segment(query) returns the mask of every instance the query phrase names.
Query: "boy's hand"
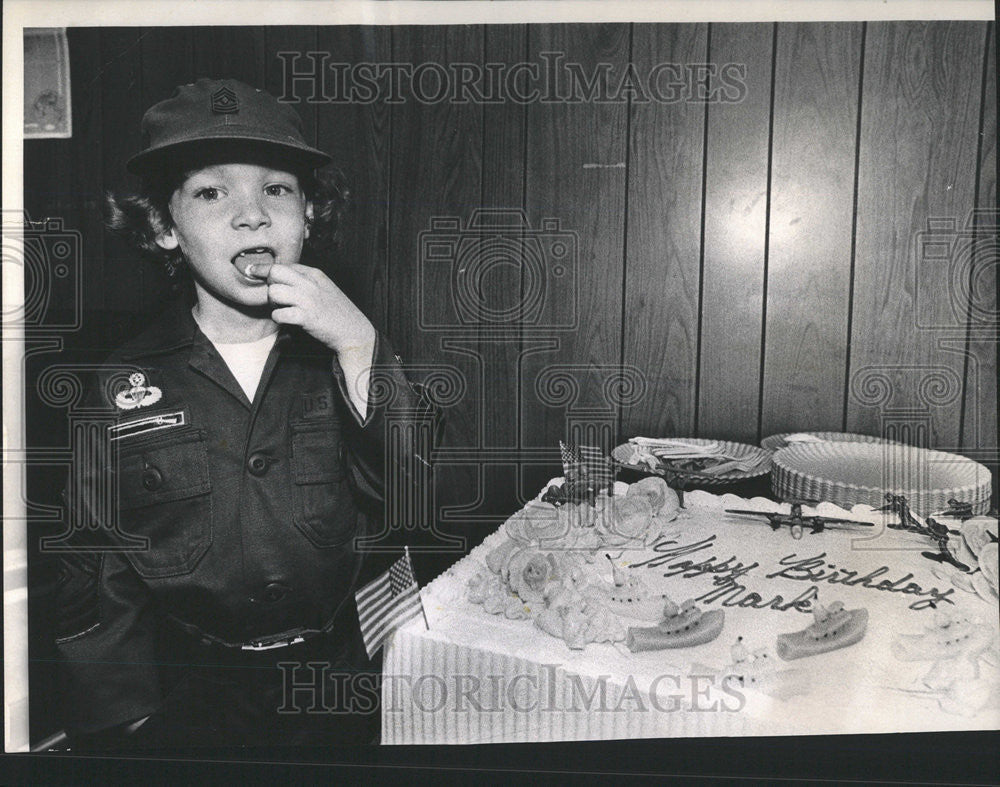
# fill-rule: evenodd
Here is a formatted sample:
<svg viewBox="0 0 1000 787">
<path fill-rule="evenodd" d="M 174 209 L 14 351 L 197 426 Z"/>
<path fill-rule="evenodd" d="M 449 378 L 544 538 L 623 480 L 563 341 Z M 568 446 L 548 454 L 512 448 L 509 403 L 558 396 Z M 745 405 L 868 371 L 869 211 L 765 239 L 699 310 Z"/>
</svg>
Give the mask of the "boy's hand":
<svg viewBox="0 0 1000 787">
<path fill-rule="evenodd" d="M 297 325 L 340 355 L 345 353 L 366 352 L 369 359 L 375 343 L 376 332 L 370 321 L 323 272 L 315 268 L 296 263 L 292 264 L 253 265 L 247 273 L 266 279 L 268 286 L 268 298 L 276 307 L 272 312 L 272 319 L 279 324 Z"/>
<path fill-rule="evenodd" d="M 277 307 L 272 312 L 271 319 L 280 324 L 297 325 L 316 339 L 335 351 L 346 380 L 350 398 L 363 423 L 367 415 L 370 374 L 376 339 L 376 331 L 368 319 L 323 272 L 315 268 L 296 263 L 290 264 L 250 265 L 247 274 L 264 278 L 268 284 L 268 299 Z"/>
</svg>

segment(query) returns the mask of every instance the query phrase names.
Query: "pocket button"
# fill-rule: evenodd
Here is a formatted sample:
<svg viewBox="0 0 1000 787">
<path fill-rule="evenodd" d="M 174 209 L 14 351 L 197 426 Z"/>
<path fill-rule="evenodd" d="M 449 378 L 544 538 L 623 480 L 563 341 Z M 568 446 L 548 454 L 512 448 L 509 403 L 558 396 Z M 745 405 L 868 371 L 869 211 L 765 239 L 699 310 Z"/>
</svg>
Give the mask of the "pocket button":
<svg viewBox="0 0 1000 787">
<path fill-rule="evenodd" d="M 262 476 L 266 474 L 268 469 L 269 464 L 267 456 L 260 452 L 256 452 L 249 457 L 247 466 L 250 473 L 255 476 Z"/>
<path fill-rule="evenodd" d="M 273 603 L 281 600 L 287 594 L 287 588 L 280 583 L 274 582 L 265 586 L 263 593 L 263 598 L 265 601 Z"/>
<path fill-rule="evenodd" d="M 162 486 L 163 480 L 162 474 L 158 468 L 151 466 L 146 466 L 142 473 L 141 481 L 143 488 L 149 491 L 154 491 L 158 489 Z"/>
</svg>

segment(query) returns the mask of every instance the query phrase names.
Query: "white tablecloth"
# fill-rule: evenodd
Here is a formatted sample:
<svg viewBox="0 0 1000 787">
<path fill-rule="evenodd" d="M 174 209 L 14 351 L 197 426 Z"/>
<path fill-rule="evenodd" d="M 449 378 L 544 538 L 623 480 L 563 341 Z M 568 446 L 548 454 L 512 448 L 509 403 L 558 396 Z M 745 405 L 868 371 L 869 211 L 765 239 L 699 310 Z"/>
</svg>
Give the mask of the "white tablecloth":
<svg viewBox="0 0 1000 787">
<path fill-rule="evenodd" d="M 654 707 L 645 686 L 633 688 L 620 679 L 596 676 L 567 667 L 519 658 L 499 649 L 453 644 L 419 624 L 397 632 L 387 650 L 384 663 L 382 742 L 386 744 L 434 744 L 569 741 L 663 737 L 742 736 L 753 734 L 781 734 L 781 724 L 767 730 L 761 723 L 754 723 L 742 712 L 725 709 L 723 699 L 699 696 L 699 710 L 680 710 L 680 704 L 691 702 L 692 686 L 705 691 L 708 680 L 694 684 L 683 676 L 662 681 L 658 707 Z"/>
</svg>

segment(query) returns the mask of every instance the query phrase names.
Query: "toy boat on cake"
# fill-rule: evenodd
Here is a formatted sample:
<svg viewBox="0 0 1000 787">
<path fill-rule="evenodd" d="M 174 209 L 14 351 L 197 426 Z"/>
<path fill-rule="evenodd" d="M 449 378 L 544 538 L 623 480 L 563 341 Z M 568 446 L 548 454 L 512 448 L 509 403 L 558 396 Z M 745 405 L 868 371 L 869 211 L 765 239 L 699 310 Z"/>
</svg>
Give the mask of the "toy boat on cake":
<svg viewBox="0 0 1000 787">
<path fill-rule="evenodd" d="M 626 646 L 633 652 L 662 649 L 691 647 L 709 642 L 715 639 L 723 629 L 725 613 L 721 610 L 713 610 L 703 614 L 693 601 L 689 599 L 679 608 L 673 602 L 667 601 L 664 607 L 662 621 L 655 627 L 629 627 L 626 636 Z"/>
<path fill-rule="evenodd" d="M 663 618 L 665 605 L 674 603 L 665 592 L 657 592 L 650 589 L 642 578 L 631 572 L 627 572 L 614 561 L 609 554 L 605 554 L 612 568 L 612 583 L 600 580 L 582 589 L 583 595 L 607 608 L 616 615 L 641 621 L 655 623 Z"/>
<path fill-rule="evenodd" d="M 808 669 L 800 668 L 779 669 L 767 649 L 762 648 L 751 652 L 745 647 L 741 636 L 731 648 L 732 662 L 721 670 L 712 670 L 702 665 L 693 665 L 691 674 L 715 674 L 720 681 L 729 683 L 743 689 L 753 690 L 782 701 L 794 696 L 810 693 L 812 683 L 812 673 Z"/>
<path fill-rule="evenodd" d="M 777 637 L 776 652 L 785 661 L 823 653 L 852 645 L 861 640 L 867 631 L 868 611 L 864 608 L 845 610 L 842 603 L 838 601 L 826 608 L 818 604 L 814 612 L 814 622 L 804 630 L 792 633 L 782 634 Z"/>
<path fill-rule="evenodd" d="M 935 661 L 977 656 L 989 648 L 995 630 L 979 621 L 963 616 L 954 616 L 940 611 L 935 614 L 933 624 L 926 627 L 923 634 L 915 635 L 898 634 L 892 643 L 892 654 L 898 659 L 904 661 L 919 661 L 924 660 Z"/>
</svg>

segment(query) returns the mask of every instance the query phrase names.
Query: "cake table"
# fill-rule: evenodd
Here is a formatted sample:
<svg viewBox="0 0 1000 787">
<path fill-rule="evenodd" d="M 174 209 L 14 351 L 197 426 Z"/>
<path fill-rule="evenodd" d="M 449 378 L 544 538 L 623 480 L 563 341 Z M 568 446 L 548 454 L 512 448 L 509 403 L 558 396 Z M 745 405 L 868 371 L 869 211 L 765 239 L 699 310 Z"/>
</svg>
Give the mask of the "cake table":
<svg viewBox="0 0 1000 787">
<path fill-rule="evenodd" d="M 728 514 L 727 509 L 789 513 L 788 504 L 697 491 L 685 495 L 685 506 L 675 518 L 662 516 L 637 540 L 574 549 L 565 538 L 548 542 L 540 530 L 523 549 L 547 556 L 558 542 L 563 551 L 548 563 L 589 578 L 588 592 L 609 593 L 610 606 L 635 604 L 609 641 L 572 642 L 545 632 L 533 619 L 553 597 L 526 601 L 509 594 L 503 611 L 469 591 L 497 578 L 492 567 L 506 559 L 504 571 L 522 571 L 511 551 L 511 534 L 524 533 L 524 510 L 421 591 L 429 630 L 420 616 L 397 631 L 385 647 L 381 737 L 385 744 L 460 744 L 706 736 L 744 736 L 1000 729 L 1000 625 L 996 594 L 996 520 L 979 517 L 971 524 L 949 519 L 941 520 L 956 531 L 953 553 L 968 565 L 968 573 L 936 558 L 936 547 L 923 535 L 892 528 L 896 517 L 859 504 L 848 511 L 825 502 L 802 513 L 872 523 L 874 527 L 833 526 L 795 538 L 788 528 L 771 529 L 767 519 Z M 656 621 L 638 619 L 638 605 L 661 606 L 663 598 L 704 621 L 723 622 L 715 637 L 689 646 L 632 652 L 640 635 L 620 636 L 626 627 L 651 631 Z M 584 606 L 596 618 L 606 614 L 606 607 Z M 528 506 L 537 515 L 543 504 L 537 499 Z M 615 495 L 627 494 L 627 486 L 618 482 Z"/>
</svg>

